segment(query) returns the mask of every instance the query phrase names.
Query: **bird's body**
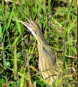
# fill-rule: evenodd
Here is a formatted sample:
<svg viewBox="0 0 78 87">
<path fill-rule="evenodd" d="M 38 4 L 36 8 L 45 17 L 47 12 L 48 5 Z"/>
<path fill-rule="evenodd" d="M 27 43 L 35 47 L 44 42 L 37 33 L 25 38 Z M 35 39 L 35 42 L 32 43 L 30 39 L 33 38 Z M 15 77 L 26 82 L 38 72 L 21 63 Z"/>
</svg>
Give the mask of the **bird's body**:
<svg viewBox="0 0 78 87">
<path fill-rule="evenodd" d="M 55 57 L 54 52 L 50 49 L 52 48 L 48 48 L 50 47 L 46 44 L 42 44 L 38 43 L 39 59 L 39 69 L 42 73 L 43 78 L 45 79 L 50 83 L 51 83 L 55 80 L 56 76 L 51 76 L 55 74 L 56 74 L 55 68 L 54 70 L 56 64 L 55 63 Z"/>
<path fill-rule="evenodd" d="M 52 83 L 56 78 L 55 73 L 56 75 L 56 70 L 54 69 L 56 65 L 56 60 L 54 52 L 49 46 L 46 41 L 42 32 L 38 24 L 34 21 L 30 20 L 30 22 L 29 20 L 30 24 L 28 23 L 26 23 L 22 21 L 17 21 L 20 22 L 27 27 L 34 36 L 36 38 L 38 46 L 39 58 L 39 69 L 42 73 L 42 77 L 48 81 L 50 83 Z"/>
</svg>

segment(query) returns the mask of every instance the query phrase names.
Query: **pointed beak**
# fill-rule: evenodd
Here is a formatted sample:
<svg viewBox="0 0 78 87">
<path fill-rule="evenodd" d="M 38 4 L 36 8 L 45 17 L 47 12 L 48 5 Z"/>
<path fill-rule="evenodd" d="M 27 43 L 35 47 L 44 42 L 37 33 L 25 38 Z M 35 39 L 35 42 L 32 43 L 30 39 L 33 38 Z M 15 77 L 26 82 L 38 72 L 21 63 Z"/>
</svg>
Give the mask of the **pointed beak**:
<svg viewBox="0 0 78 87">
<path fill-rule="evenodd" d="M 32 24 L 30 23 L 28 23 L 18 20 L 13 19 L 16 21 L 22 23 L 26 28 L 27 26 L 27 29 L 35 36 L 36 40 L 37 38 L 36 34 L 32 28 Z"/>
<path fill-rule="evenodd" d="M 14 20 L 21 23 L 28 28 L 29 27 L 31 27 L 31 25 L 32 24 L 28 23 L 18 20 Z"/>
</svg>

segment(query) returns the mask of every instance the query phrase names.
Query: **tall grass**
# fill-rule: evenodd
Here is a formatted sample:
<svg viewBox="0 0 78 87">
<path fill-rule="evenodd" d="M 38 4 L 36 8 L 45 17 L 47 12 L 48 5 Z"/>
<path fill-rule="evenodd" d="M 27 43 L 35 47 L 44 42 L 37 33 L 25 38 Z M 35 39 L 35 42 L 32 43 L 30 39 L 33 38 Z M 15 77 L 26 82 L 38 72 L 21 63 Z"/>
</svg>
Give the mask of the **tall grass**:
<svg viewBox="0 0 78 87">
<path fill-rule="evenodd" d="M 42 78 L 41 73 L 38 68 L 38 59 L 39 55 L 38 54 L 37 43 L 35 39 L 32 35 L 28 29 L 21 24 L 11 19 L 16 19 L 28 22 L 25 17 L 20 10 L 19 1 L 17 0 L 16 2 L 16 0 L 8 4 L 4 2 L 4 0 L 1 1 L 3 2 L 0 2 L 0 87 L 4 87 L 6 84 L 6 87 L 32 87 L 30 86 L 37 87 L 46 87 L 50 84 L 48 82 Z M 63 86 L 69 87 L 73 87 L 77 85 L 76 80 L 77 82 L 77 52 L 76 48 L 77 36 L 77 19 L 77 5 L 76 0 L 67 0 L 53 0 L 55 1 L 47 0 L 48 1 L 44 0 L 21 0 L 20 2 L 24 12 L 28 15 L 28 17 L 37 22 L 42 30 L 46 39 L 50 46 L 54 51 L 56 55 L 56 61 L 58 68 L 59 66 L 58 74 L 60 73 L 61 77 L 59 79 L 57 74 L 57 78 L 51 86 L 52 87 L 65 87 Z M 58 59 L 59 61 L 60 59 L 60 65 L 59 63 Z"/>
</svg>

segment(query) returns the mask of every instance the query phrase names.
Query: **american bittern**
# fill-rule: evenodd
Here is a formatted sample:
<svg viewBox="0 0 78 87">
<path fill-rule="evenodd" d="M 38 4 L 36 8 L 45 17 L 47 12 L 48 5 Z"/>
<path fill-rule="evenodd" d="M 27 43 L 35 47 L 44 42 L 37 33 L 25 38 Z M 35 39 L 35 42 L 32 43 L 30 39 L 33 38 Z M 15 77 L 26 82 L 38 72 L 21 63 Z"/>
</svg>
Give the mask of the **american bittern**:
<svg viewBox="0 0 78 87">
<path fill-rule="evenodd" d="M 56 60 L 54 52 L 49 46 L 46 41 L 41 30 L 39 26 L 35 21 L 31 20 L 25 15 L 27 18 L 29 22 L 30 23 L 27 23 L 22 21 L 16 20 L 21 23 L 29 29 L 32 34 L 33 34 L 37 41 L 38 46 L 39 58 L 39 68 L 42 73 L 42 77 L 45 79 L 50 83 L 52 83 L 56 78 L 55 73 L 56 75 L 56 70 L 54 70 L 54 69 L 56 65 Z"/>
</svg>

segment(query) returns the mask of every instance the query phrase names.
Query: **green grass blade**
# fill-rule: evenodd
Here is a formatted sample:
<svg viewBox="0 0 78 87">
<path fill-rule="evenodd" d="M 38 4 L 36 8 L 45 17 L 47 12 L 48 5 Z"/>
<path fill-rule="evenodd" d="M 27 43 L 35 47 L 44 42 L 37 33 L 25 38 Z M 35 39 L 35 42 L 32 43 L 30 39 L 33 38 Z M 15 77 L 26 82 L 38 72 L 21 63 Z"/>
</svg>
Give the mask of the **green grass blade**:
<svg viewBox="0 0 78 87">
<path fill-rule="evenodd" d="M 14 78 L 16 81 L 17 77 L 17 49 L 15 45 L 14 50 Z"/>
</svg>

